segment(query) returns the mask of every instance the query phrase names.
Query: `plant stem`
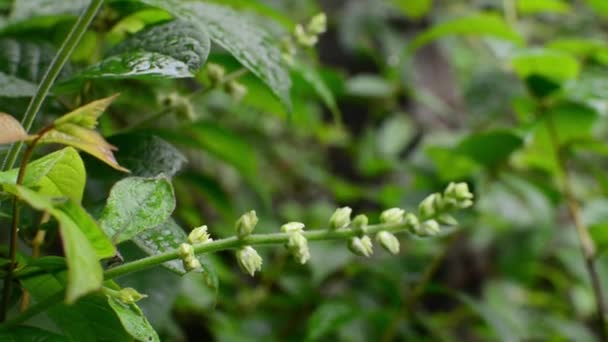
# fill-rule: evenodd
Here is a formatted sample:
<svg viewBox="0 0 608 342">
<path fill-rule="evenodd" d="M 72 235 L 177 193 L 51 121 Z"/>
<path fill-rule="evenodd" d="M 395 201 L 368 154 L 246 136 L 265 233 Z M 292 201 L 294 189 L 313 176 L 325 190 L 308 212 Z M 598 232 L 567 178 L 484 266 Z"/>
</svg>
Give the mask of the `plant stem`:
<svg viewBox="0 0 608 342">
<path fill-rule="evenodd" d="M 602 341 L 608 341 L 605 300 L 599 277 L 594 260 L 596 253 L 594 243 L 589 234 L 589 233 L 582 220 L 580 206 L 574 194 L 569 171 L 567 164 L 563 158 L 560 149 L 559 138 L 556 126 L 550 114 L 545 115 L 547 127 L 554 152 L 557 166 L 563 189 L 562 189 L 565 200 L 578 237 L 586 268 L 590 278 L 595 297 L 598 319 L 597 317 L 600 337 Z"/>
<path fill-rule="evenodd" d="M 36 92 L 29 104 L 22 120 L 22 124 L 25 130 L 29 132 L 38 112 L 47 96 L 54 82 L 71 55 L 74 49 L 79 42 L 101 6 L 105 0 L 92 0 L 89 5 L 82 13 L 63 42 L 57 53 L 43 77 L 41 82 L 38 87 Z M 23 143 L 19 142 L 12 145 L 10 150 L 4 161 L 2 168 L 4 170 L 10 169 L 14 166 Z"/>
</svg>

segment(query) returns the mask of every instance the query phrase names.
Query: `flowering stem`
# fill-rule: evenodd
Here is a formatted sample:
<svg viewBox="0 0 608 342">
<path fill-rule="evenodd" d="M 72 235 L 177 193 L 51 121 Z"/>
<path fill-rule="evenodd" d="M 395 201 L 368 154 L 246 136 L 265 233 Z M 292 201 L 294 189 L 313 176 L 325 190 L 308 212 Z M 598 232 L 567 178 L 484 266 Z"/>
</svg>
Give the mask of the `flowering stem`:
<svg viewBox="0 0 608 342">
<path fill-rule="evenodd" d="M 230 249 L 234 249 L 248 245 L 252 246 L 284 244 L 288 241 L 290 233 L 272 233 L 270 234 L 254 234 L 240 239 L 236 237 L 232 237 L 194 245 L 194 250 L 197 255 L 215 252 Z M 103 275 L 106 280 L 111 279 L 142 270 L 173 260 L 181 258 L 177 250 L 174 250 L 163 253 L 136 260 L 107 270 Z M 318 230 L 304 231 L 302 234 L 310 241 L 337 240 L 343 240 L 362 234 L 359 230 L 345 228 L 336 230 Z M 409 228 L 406 223 L 399 223 L 397 224 L 380 224 L 367 226 L 364 234 L 371 235 L 383 230 L 393 233 L 399 233 L 407 231 Z"/>
</svg>

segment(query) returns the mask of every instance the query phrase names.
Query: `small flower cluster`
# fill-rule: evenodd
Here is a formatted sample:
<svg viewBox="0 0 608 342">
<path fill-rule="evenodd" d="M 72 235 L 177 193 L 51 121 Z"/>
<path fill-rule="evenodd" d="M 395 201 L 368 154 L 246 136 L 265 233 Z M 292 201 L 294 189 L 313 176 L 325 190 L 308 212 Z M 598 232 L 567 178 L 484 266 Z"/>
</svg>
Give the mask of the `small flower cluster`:
<svg viewBox="0 0 608 342">
<path fill-rule="evenodd" d="M 211 87 L 223 87 L 224 89 L 236 102 L 240 102 L 246 95 L 248 90 L 246 86 L 239 82 L 233 79 L 229 80 L 226 76 L 226 71 L 224 67 L 218 64 L 212 63 L 208 63 L 207 68 L 207 75 L 209 79 Z"/>
<path fill-rule="evenodd" d="M 254 277 L 255 272 L 261 270 L 263 261 L 261 257 L 252 246 L 246 245 L 238 250 L 236 253 L 236 258 L 239 265 L 245 272 Z M 256 212 L 252 210 L 242 215 L 235 223 L 235 230 L 238 238 L 242 239 L 250 235 L 253 231 L 258 222 Z"/>
<path fill-rule="evenodd" d="M 292 65 L 294 61 L 294 57 L 297 52 L 297 46 L 309 48 L 317 44 L 320 35 L 326 32 L 327 28 L 327 18 L 325 13 L 320 13 L 311 18 L 311 19 L 306 25 L 298 24 L 294 27 L 293 35 L 285 38 L 282 43 L 282 49 L 283 59 L 290 65 Z"/>
<path fill-rule="evenodd" d="M 208 227 L 204 225 L 193 229 L 188 236 L 188 243 L 182 243 L 179 247 L 178 251 L 184 267 L 187 272 L 201 269 L 202 266 L 195 254 L 193 245 L 205 243 L 213 241 L 208 232 Z"/>
</svg>

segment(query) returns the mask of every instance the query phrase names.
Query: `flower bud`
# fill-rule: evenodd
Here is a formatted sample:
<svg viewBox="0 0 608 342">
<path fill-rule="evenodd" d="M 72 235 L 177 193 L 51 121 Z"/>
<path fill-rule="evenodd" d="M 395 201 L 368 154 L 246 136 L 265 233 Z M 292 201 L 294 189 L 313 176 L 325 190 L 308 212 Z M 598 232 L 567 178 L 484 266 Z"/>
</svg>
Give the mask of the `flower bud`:
<svg viewBox="0 0 608 342">
<path fill-rule="evenodd" d="M 236 81 L 231 81 L 226 85 L 226 89 L 228 93 L 236 102 L 240 102 L 244 97 L 247 93 L 247 87 L 240 83 Z"/>
<path fill-rule="evenodd" d="M 308 24 L 308 30 L 311 34 L 318 35 L 319 35 L 326 32 L 327 28 L 327 17 L 325 13 L 318 13 L 318 14 L 311 18 L 310 22 Z"/>
<path fill-rule="evenodd" d="M 452 216 L 448 214 L 442 214 L 437 217 L 437 221 L 442 224 L 453 226 L 454 226 L 458 225 L 458 221 Z"/>
<path fill-rule="evenodd" d="M 330 218 L 329 222 L 330 224 L 330 229 L 340 229 L 348 227 L 351 221 L 351 217 L 352 209 L 349 207 L 343 207 L 335 210 L 335 211 Z"/>
<path fill-rule="evenodd" d="M 469 191 L 469 188 L 467 183 L 461 182 L 462 183 L 457 183 L 454 187 L 454 197 L 455 197 L 460 200 L 469 200 L 473 199 L 474 195 Z"/>
<path fill-rule="evenodd" d="M 440 228 L 439 223 L 435 220 L 429 220 L 422 222 L 419 229 L 420 233 L 420 236 L 434 236 L 440 233 Z"/>
<path fill-rule="evenodd" d="M 305 47 L 310 47 L 314 46 L 317 42 L 318 40 L 317 36 L 306 31 L 304 27 L 302 25 L 298 24 L 295 28 L 294 32 L 294 36 L 297 42 L 301 45 Z"/>
<path fill-rule="evenodd" d="M 359 214 L 354 218 L 351 225 L 352 225 L 353 229 L 362 231 L 363 233 L 367 227 L 368 223 L 368 218 L 367 216 L 363 214 Z"/>
<path fill-rule="evenodd" d="M 287 245 L 288 250 L 289 250 L 297 261 L 304 265 L 310 258 L 310 253 L 307 240 L 304 235 L 299 232 L 294 232 L 290 234 Z"/>
<path fill-rule="evenodd" d="M 305 227 L 305 225 L 303 223 L 299 222 L 290 222 L 281 226 L 281 231 L 285 233 L 298 232 L 302 232 Z"/>
<path fill-rule="evenodd" d="M 382 223 L 391 224 L 397 224 L 401 223 L 404 217 L 405 212 L 403 209 L 397 208 L 392 208 L 386 210 L 382 212 L 380 216 L 380 220 Z"/>
<path fill-rule="evenodd" d="M 425 198 L 419 205 L 419 211 L 420 215 L 423 219 L 432 217 L 438 214 L 438 212 L 441 208 L 442 201 L 441 194 L 437 193 L 433 193 Z"/>
<path fill-rule="evenodd" d="M 376 236 L 376 241 L 386 250 L 390 253 L 395 255 L 399 253 L 400 245 L 399 241 L 396 236 L 386 231 L 380 231 Z"/>
<path fill-rule="evenodd" d="M 193 245 L 194 244 L 201 244 L 203 243 L 212 241 L 209 234 L 208 233 L 208 229 L 206 225 L 202 225 L 204 226 L 198 227 L 193 229 L 188 236 L 188 242 Z"/>
<path fill-rule="evenodd" d="M 217 85 L 215 84 L 219 84 L 223 81 L 225 74 L 225 68 L 220 65 L 213 63 L 209 63 L 207 66 L 207 73 L 212 84 Z"/>
<path fill-rule="evenodd" d="M 404 222 L 407 226 L 411 228 L 416 227 L 419 225 L 419 220 L 417 216 L 415 214 L 411 213 L 407 213 L 404 218 Z"/>
<path fill-rule="evenodd" d="M 351 238 L 349 242 L 348 247 L 350 251 L 357 255 L 361 256 L 370 257 L 373 253 L 373 245 L 371 240 L 368 236 L 364 236 L 360 238 L 356 237 Z"/>
<path fill-rule="evenodd" d="M 186 259 L 194 255 L 194 249 L 192 245 L 188 243 L 181 243 L 178 249 L 178 255 L 179 255 L 181 259 Z"/>
<path fill-rule="evenodd" d="M 201 269 L 203 267 L 202 266 L 198 258 L 194 255 L 192 256 L 181 260 L 186 271 L 189 272 L 195 270 Z"/>
<path fill-rule="evenodd" d="M 236 252 L 237 261 L 242 270 L 249 274 L 249 275 L 254 276 L 255 272 L 261 270 L 262 265 L 263 261 L 261 257 L 253 247 L 249 246 L 245 246 Z"/>
<path fill-rule="evenodd" d="M 128 287 L 129 288 L 124 288 L 119 291 L 118 292 L 117 299 L 126 304 L 129 305 L 133 304 L 142 299 L 147 297 L 147 295 L 139 293 L 138 291 L 132 288 Z"/>
<path fill-rule="evenodd" d="M 239 238 L 243 238 L 251 234 L 258 222 L 258 219 L 255 211 L 252 210 L 242 215 L 236 222 L 235 227 L 236 233 Z"/>
</svg>

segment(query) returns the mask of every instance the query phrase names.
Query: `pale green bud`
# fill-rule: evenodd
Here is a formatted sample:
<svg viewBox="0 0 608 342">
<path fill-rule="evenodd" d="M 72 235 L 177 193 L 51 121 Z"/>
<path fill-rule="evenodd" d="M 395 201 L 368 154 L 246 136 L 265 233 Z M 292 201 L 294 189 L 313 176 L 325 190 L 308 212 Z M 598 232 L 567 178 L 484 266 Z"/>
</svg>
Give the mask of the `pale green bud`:
<svg viewBox="0 0 608 342">
<path fill-rule="evenodd" d="M 142 299 L 147 297 L 147 295 L 139 293 L 138 291 L 132 288 L 128 287 L 129 288 L 124 288 L 119 291 L 118 292 L 117 299 L 126 304 L 129 305 L 133 304 Z"/>
<path fill-rule="evenodd" d="M 380 231 L 376 236 L 376 241 L 386 250 L 390 253 L 395 255 L 399 253 L 400 245 L 399 241 L 396 236 L 386 231 Z"/>
<path fill-rule="evenodd" d="M 236 252 L 237 261 L 242 270 L 249 274 L 249 275 L 254 276 L 255 272 L 261 270 L 262 265 L 263 261 L 261 257 L 253 247 L 249 246 L 245 246 Z"/>
<path fill-rule="evenodd" d="M 305 227 L 304 223 L 298 222 L 290 222 L 281 226 L 281 231 L 285 233 L 298 232 L 299 232 L 303 231 Z"/>
<path fill-rule="evenodd" d="M 462 182 L 460 183 L 455 184 L 454 190 L 454 194 L 457 199 L 462 200 L 469 200 L 473 199 L 474 195 L 469 191 L 469 188 L 467 183 Z"/>
<path fill-rule="evenodd" d="M 440 233 L 440 227 L 439 223 L 435 220 L 428 220 L 421 223 L 419 231 L 421 236 L 434 236 Z"/>
<path fill-rule="evenodd" d="M 304 235 L 299 232 L 294 232 L 290 234 L 287 245 L 288 250 L 289 250 L 297 261 L 304 265 L 310 258 L 310 253 L 307 240 Z"/>
<path fill-rule="evenodd" d="M 419 205 L 419 213 L 422 218 L 429 218 L 434 216 L 438 214 L 438 213 L 441 208 L 442 202 L 441 194 L 437 193 L 433 193 L 425 198 Z"/>
<path fill-rule="evenodd" d="M 353 228 L 354 229 L 359 230 L 363 233 L 367 227 L 368 223 L 368 218 L 367 216 L 363 214 L 359 214 L 353 219 L 351 224 Z"/>
<path fill-rule="evenodd" d="M 407 226 L 411 228 L 416 227 L 419 225 L 419 220 L 417 216 L 415 214 L 411 213 L 407 213 L 404 218 L 404 222 L 406 225 Z"/>
<path fill-rule="evenodd" d="M 472 206 L 474 202 L 471 200 L 463 200 L 459 202 L 458 201 L 457 207 L 460 209 L 464 209 Z"/>
<path fill-rule="evenodd" d="M 236 222 L 235 227 L 236 233 L 239 238 L 243 238 L 251 234 L 258 222 L 258 218 L 255 211 L 252 210 L 242 215 Z"/>
<path fill-rule="evenodd" d="M 437 221 L 442 224 L 449 225 L 453 226 L 458 225 L 458 221 L 452 216 L 448 214 L 442 214 L 437 217 Z"/>
<path fill-rule="evenodd" d="M 382 212 L 380 216 L 380 220 L 382 223 L 391 224 L 397 224 L 401 223 L 404 217 L 405 212 L 403 209 L 397 208 L 392 208 L 386 210 Z"/>
<path fill-rule="evenodd" d="M 180 257 L 180 258 L 185 260 L 186 259 L 193 256 L 194 254 L 194 249 L 192 245 L 188 243 L 181 243 L 178 249 L 178 254 Z"/>
<path fill-rule="evenodd" d="M 208 229 L 206 225 L 202 225 L 204 226 L 198 227 L 193 229 L 188 236 L 188 242 L 191 244 L 199 244 L 212 241 L 209 234 L 208 233 Z"/>
<path fill-rule="evenodd" d="M 236 102 L 240 102 L 244 97 L 247 93 L 247 87 L 240 83 L 236 81 L 231 81 L 226 85 L 226 89 L 228 93 Z"/>
<path fill-rule="evenodd" d="M 325 13 L 318 13 L 318 14 L 311 18 L 310 22 L 308 24 L 308 30 L 311 34 L 318 35 L 319 35 L 326 32 L 327 28 L 327 17 Z"/>
<path fill-rule="evenodd" d="M 213 63 L 209 63 L 207 66 L 207 73 L 212 84 L 217 85 L 215 84 L 220 84 L 223 80 L 225 76 L 226 70 L 225 72 L 225 68 L 220 65 Z"/>
<path fill-rule="evenodd" d="M 294 36 L 298 44 L 299 44 L 305 47 L 310 47 L 314 46 L 317 42 L 318 40 L 317 36 L 308 32 L 307 31 L 302 25 L 298 24 L 295 28 L 294 32 Z"/>
<path fill-rule="evenodd" d="M 349 207 L 343 207 L 335 210 L 335 211 L 330 218 L 329 222 L 330 224 L 330 229 L 340 229 L 348 227 L 351 221 L 351 217 L 352 209 Z"/>
<path fill-rule="evenodd" d="M 356 237 L 351 238 L 349 242 L 348 247 L 350 251 L 357 255 L 361 256 L 370 257 L 373 253 L 373 245 L 371 240 L 368 236 L 364 236 L 360 238 Z"/>
<path fill-rule="evenodd" d="M 190 257 L 182 260 L 183 265 L 186 271 L 189 272 L 195 270 L 201 269 L 203 267 L 202 266 L 198 258 L 194 255 Z"/>
</svg>

